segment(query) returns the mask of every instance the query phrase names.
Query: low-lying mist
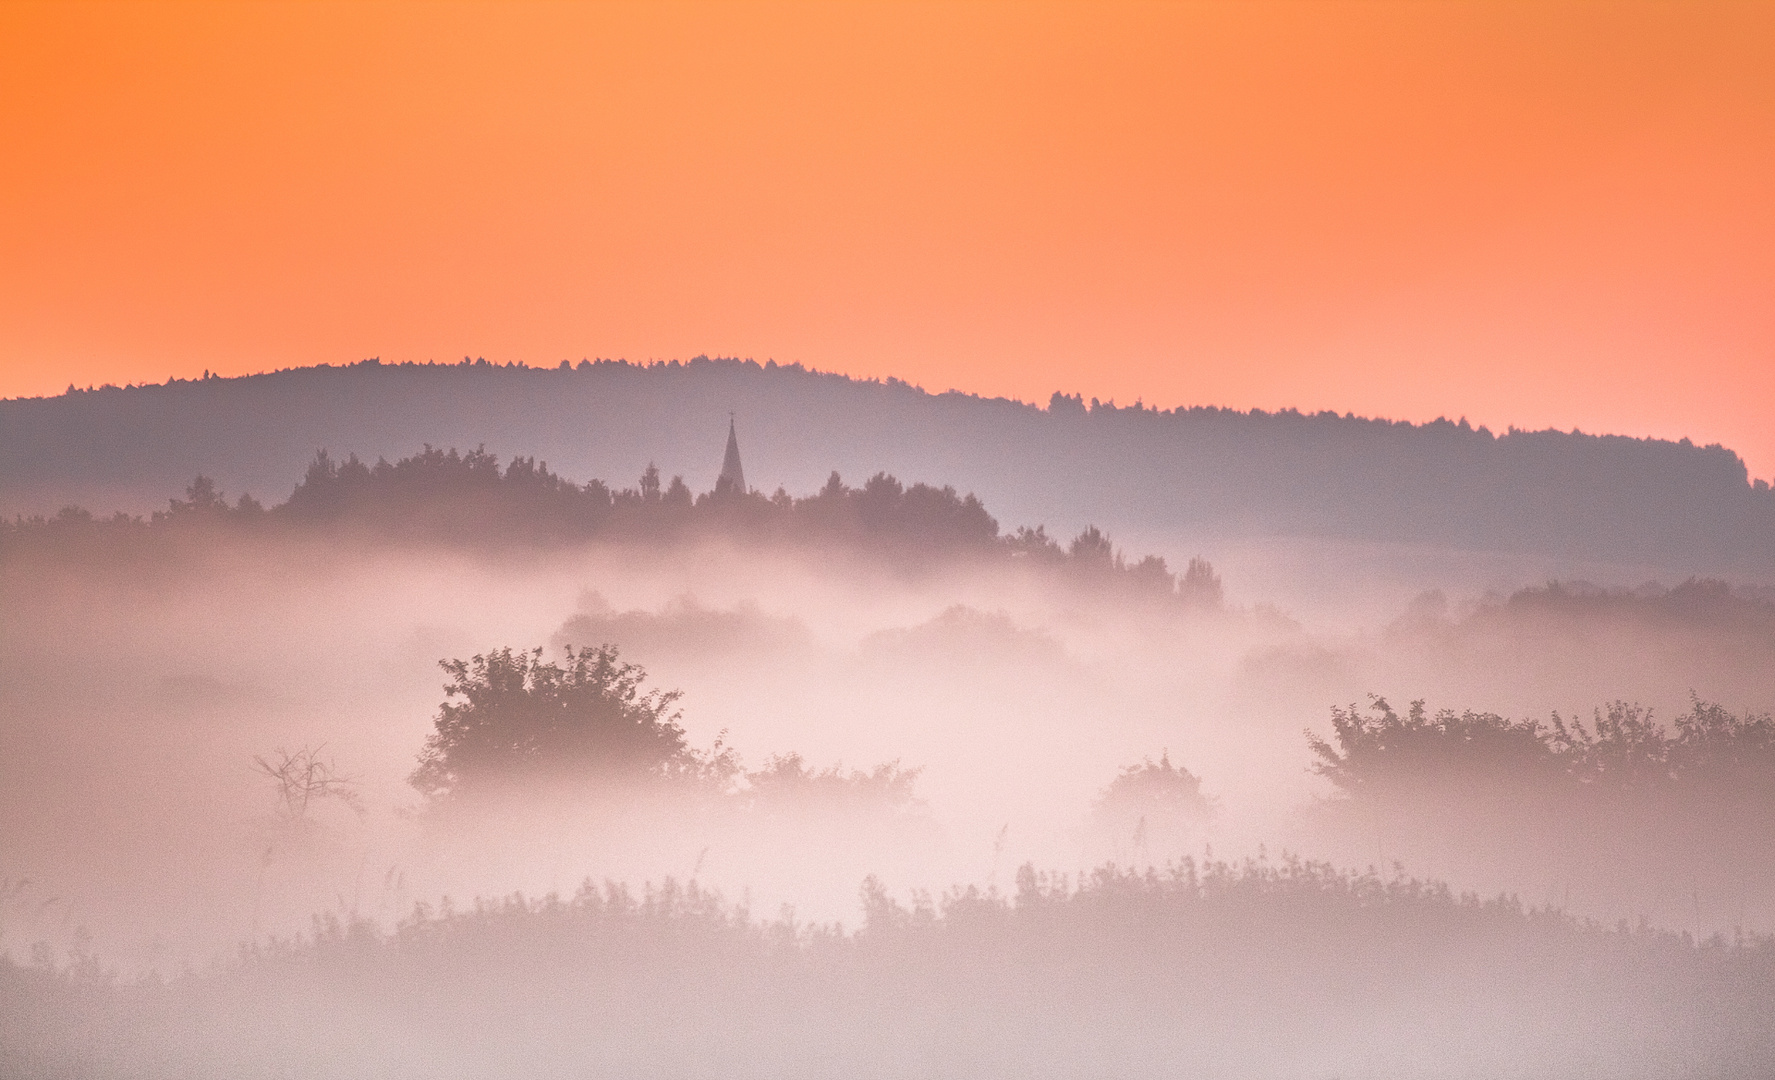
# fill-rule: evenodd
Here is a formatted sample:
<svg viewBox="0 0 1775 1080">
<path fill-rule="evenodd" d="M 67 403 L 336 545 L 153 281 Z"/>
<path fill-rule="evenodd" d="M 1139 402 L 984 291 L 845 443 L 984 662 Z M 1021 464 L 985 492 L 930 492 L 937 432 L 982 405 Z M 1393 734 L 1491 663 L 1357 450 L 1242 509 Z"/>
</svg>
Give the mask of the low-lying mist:
<svg viewBox="0 0 1775 1080">
<path fill-rule="evenodd" d="M 519 996 L 590 993 L 585 962 L 615 972 L 598 998 L 625 1002 L 589 1033 L 639 1024 L 636 1047 L 668 1045 L 645 1009 L 706 1010 L 707 1030 L 645 1068 L 586 1035 L 525 1050 L 532 1072 L 572 1059 L 657 1072 L 1074 1074 L 1090 1060 L 1133 1074 L 1173 1061 L 1244 1074 L 1422 1073 L 1435 1045 L 1451 1046 L 1447 1072 L 1498 1076 L 1595 1048 L 1592 1072 L 1680 1059 L 1682 1046 L 1767 1062 L 1769 1049 L 1682 1019 L 1635 1036 L 1632 1009 L 1678 1007 L 1698 985 L 1736 1016 L 1768 1008 L 1767 949 L 1695 941 L 1775 930 L 1775 742 L 1758 721 L 1775 703 L 1775 603 L 1757 590 L 1703 581 L 1616 591 L 1569 583 L 1488 594 L 1451 588 L 1394 606 L 1395 581 L 1365 593 L 1383 618 L 1330 621 L 1291 616 L 1285 596 L 1255 605 L 1202 559 L 1184 575 L 1126 558 L 1094 530 L 1064 546 L 1028 529 L 991 557 L 717 530 L 461 541 L 431 533 L 229 526 L 48 544 L 18 525 L 0 562 L 0 949 L 71 995 L 71 970 L 169 975 L 253 948 L 231 968 L 103 1008 L 145 1045 L 221 1074 L 275 1045 L 322 1075 L 489 1075 L 500 1040 L 471 1048 L 492 1012 L 449 1034 L 461 980 L 488 979 Z M 438 664 L 506 654 L 553 666 L 608 645 L 645 692 L 682 693 L 657 714 L 683 733 L 674 773 L 580 782 L 533 774 L 475 795 L 415 776 L 455 675 Z M 1637 785 L 1516 743 L 1544 772 L 1465 753 L 1477 733 L 1552 724 L 1555 712 L 1600 737 L 1630 714 L 1642 735 L 1626 751 L 1665 754 Z M 1334 766 L 1391 738 L 1338 740 L 1351 716 L 1380 716 L 1428 701 L 1401 784 L 1361 787 Z M 1680 721 L 1709 706 L 1729 718 L 1744 791 L 1676 781 Z M 278 986 L 312 1030 L 355 1031 L 334 1047 L 264 1035 L 297 1023 L 216 1003 Z M 166 1034 L 187 1010 L 220 1009 L 240 1042 Z M 1531 1032 L 1506 1055 L 1465 1034 L 1502 1027 Z M 1598 1005 L 1611 978 L 1638 979 L 1643 998 Z M 1101 948 L 1105 988 L 1064 985 Z M 1429 730 L 1441 708 L 1498 721 Z M 385 1016 L 340 1019 L 392 986 Z M 1399 873 L 1510 901 L 1461 899 Z M 555 1031 L 582 1013 L 543 1010 L 540 1028 Z M 1604 928 L 1642 921 L 1693 937 Z M 802 1027 L 773 1028 L 793 997 Z M 383 1019 L 401 1035 L 370 1054 Z M 1326 578 L 1347 573 L 1328 548 Z"/>
</svg>

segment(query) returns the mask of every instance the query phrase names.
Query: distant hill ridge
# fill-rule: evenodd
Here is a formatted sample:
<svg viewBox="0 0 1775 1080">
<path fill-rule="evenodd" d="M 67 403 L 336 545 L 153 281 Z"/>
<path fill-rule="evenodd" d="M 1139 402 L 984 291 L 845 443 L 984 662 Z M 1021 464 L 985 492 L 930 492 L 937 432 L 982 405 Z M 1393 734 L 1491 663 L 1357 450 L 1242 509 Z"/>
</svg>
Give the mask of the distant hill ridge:
<svg viewBox="0 0 1775 1080">
<path fill-rule="evenodd" d="M 157 505 L 201 471 L 230 491 L 290 491 L 318 450 L 394 459 L 433 446 L 481 446 L 504 457 L 535 456 L 568 476 L 637 476 L 650 461 L 706 490 L 720 468 L 730 412 L 736 418 L 748 479 L 758 489 L 816 490 L 833 467 L 858 478 L 881 472 L 973 490 L 1010 521 L 1046 521 L 1065 532 L 1092 522 L 1118 531 L 1211 537 L 1292 536 L 1417 543 L 1647 563 L 1676 572 L 1767 576 L 1775 570 L 1775 494 L 1730 449 L 1678 441 L 1512 429 L 1501 435 L 1445 419 L 1423 424 L 1294 411 L 1123 407 L 1056 393 L 1045 407 L 951 391 L 935 395 L 896 379 L 865 380 L 772 363 L 700 357 L 686 362 L 583 361 L 547 369 L 490 362 L 324 365 L 237 378 L 218 377 L 0 401 L 0 513 L 47 513 L 67 503 L 140 512 Z"/>
</svg>

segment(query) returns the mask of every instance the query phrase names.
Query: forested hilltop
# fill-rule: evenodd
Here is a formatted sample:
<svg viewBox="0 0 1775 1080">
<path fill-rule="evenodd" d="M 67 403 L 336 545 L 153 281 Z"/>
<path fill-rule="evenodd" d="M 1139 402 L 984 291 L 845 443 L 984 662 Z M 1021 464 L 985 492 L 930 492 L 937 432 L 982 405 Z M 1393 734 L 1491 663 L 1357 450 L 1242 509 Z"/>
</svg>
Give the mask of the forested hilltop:
<svg viewBox="0 0 1775 1080">
<path fill-rule="evenodd" d="M 701 358 L 684 363 L 579 362 L 548 369 L 486 363 L 323 366 L 234 379 L 174 380 L 165 385 L 75 390 L 54 398 L 0 401 L 0 513 L 50 514 L 69 503 L 144 511 L 203 471 L 228 491 L 290 491 L 319 448 L 368 460 L 408 456 L 423 446 L 482 446 L 495 455 L 534 454 L 569 476 L 633 476 L 651 461 L 702 490 L 712 486 L 728 414 L 736 415 L 749 476 L 760 489 L 816 490 L 833 467 L 847 475 L 942 476 L 1014 520 L 1047 522 L 1066 533 L 1093 521 L 1119 532 L 1186 531 L 1199 536 L 1296 536 L 1415 543 L 1645 563 L 1676 574 L 1766 575 L 1775 569 L 1775 494 L 1726 447 L 1551 431 L 1496 433 L 1443 419 L 1423 425 L 1328 414 L 1123 406 L 1055 394 L 1046 407 L 814 372 L 795 365 Z"/>
</svg>

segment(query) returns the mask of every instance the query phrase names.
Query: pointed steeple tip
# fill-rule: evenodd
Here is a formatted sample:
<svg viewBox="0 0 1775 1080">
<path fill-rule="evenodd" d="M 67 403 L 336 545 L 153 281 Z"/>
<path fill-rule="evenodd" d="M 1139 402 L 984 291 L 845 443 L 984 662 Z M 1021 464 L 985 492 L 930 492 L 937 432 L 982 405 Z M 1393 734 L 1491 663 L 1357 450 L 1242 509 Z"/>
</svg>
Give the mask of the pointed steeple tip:
<svg viewBox="0 0 1775 1080">
<path fill-rule="evenodd" d="M 737 431 L 734 414 L 730 411 L 730 428 L 722 468 L 716 483 L 715 492 L 719 494 L 730 494 L 743 495 L 747 492 L 737 440 Z"/>
</svg>

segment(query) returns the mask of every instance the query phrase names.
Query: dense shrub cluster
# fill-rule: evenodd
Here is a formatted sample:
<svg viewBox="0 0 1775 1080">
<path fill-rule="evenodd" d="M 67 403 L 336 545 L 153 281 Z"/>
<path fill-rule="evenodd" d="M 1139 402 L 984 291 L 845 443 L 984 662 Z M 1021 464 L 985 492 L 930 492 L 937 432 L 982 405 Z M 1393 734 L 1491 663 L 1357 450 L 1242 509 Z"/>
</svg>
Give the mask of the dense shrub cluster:
<svg viewBox="0 0 1775 1080">
<path fill-rule="evenodd" d="M 723 777 L 733 771 L 729 755 L 700 755 L 688 747 L 673 706 L 680 692 L 642 691 L 645 671 L 619 659 L 614 645 L 566 650 L 565 664 L 542 661 L 540 647 L 525 653 L 506 648 L 440 663 L 450 677 L 432 735 L 428 738 L 410 782 L 428 797 L 464 796 L 486 787 L 555 781 L 577 785 L 624 786 L 651 779 Z"/>
<path fill-rule="evenodd" d="M 1095 805 L 1098 811 L 1124 817 L 1145 814 L 1205 817 L 1211 812 L 1211 803 L 1201 790 L 1201 780 L 1186 769 L 1170 763 L 1167 750 L 1156 763 L 1148 759 L 1139 764 L 1123 767 Z"/>
<path fill-rule="evenodd" d="M 682 693 L 645 688 L 646 670 L 621 660 L 616 645 L 566 649 L 563 662 L 543 661 L 541 647 L 524 652 L 508 648 L 439 663 L 449 676 L 444 698 L 410 781 L 434 805 L 464 805 L 483 795 L 535 796 L 544 792 L 576 797 L 602 793 L 635 794 L 670 791 L 677 797 L 728 798 L 736 807 L 770 810 L 900 814 L 921 807 L 912 790 L 920 770 L 889 762 L 868 770 L 812 766 L 798 753 L 775 754 L 758 770 L 744 771 L 738 753 L 719 739 L 710 751 L 689 747 L 674 706 Z"/>
<path fill-rule="evenodd" d="M 745 799 L 749 804 L 769 810 L 815 810 L 844 812 L 905 811 L 920 805 L 913 789 L 921 769 L 904 767 L 897 761 L 879 764 L 872 769 L 845 769 L 840 763 L 820 768 L 808 764 L 801 754 L 792 752 L 770 756 L 761 769 L 745 772 Z"/>
<path fill-rule="evenodd" d="M 1553 714 L 1550 721 L 1506 719 L 1494 713 L 1439 711 L 1431 715 L 1421 700 L 1412 702 L 1404 716 L 1378 695 L 1366 711 L 1354 706 L 1332 708 L 1333 742 L 1308 731 L 1316 769 L 1346 795 L 1360 797 L 1427 785 L 1439 786 L 1463 780 L 1491 784 L 1550 784 L 1568 789 L 1653 792 L 1687 789 L 1697 792 L 1756 791 L 1775 799 L 1775 722 L 1768 714 L 1734 714 L 1720 706 L 1693 699 L 1690 709 L 1665 728 L 1642 706 L 1618 701 L 1595 711 L 1591 724 Z"/>
<path fill-rule="evenodd" d="M 1096 841 L 1109 841 L 1111 851 L 1142 862 L 1149 861 L 1155 852 L 1170 853 L 1194 848 L 1200 826 L 1214 814 L 1214 801 L 1202 792 L 1202 780 L 1184 767 L 1171 763 L 1167 750 L 1156 763 L 1150 759 L 1122 768 L 1091 806 L 1090 827 Z"/>
<path fill-rule="evenodd" d="M 1768 715 L 1738 714 L 1698 700 L 1667 726 L 1642 707 L 1619 702 L 1597 709 L 1588 723 L 1554 714 L 1549 721 L 1509 720 L 1492 713 L 1442 711 L 1432 714 L 1417 701 L 1402 715 L 1378 697 L 1368 710 L 1336 709 L 1331 740 L 1309 734 L 1318 770 L 1337 789 L 1313 817 L 1356 849 L 1380 847 L 1392 857 L 1491 880 L 1523 882 L 1595 903 L 1598 898 L 1690 926 L 1712 918 L 1716 923 L 1768 925 L 1775 888 L 1775 723 Z"/>
</svg>

